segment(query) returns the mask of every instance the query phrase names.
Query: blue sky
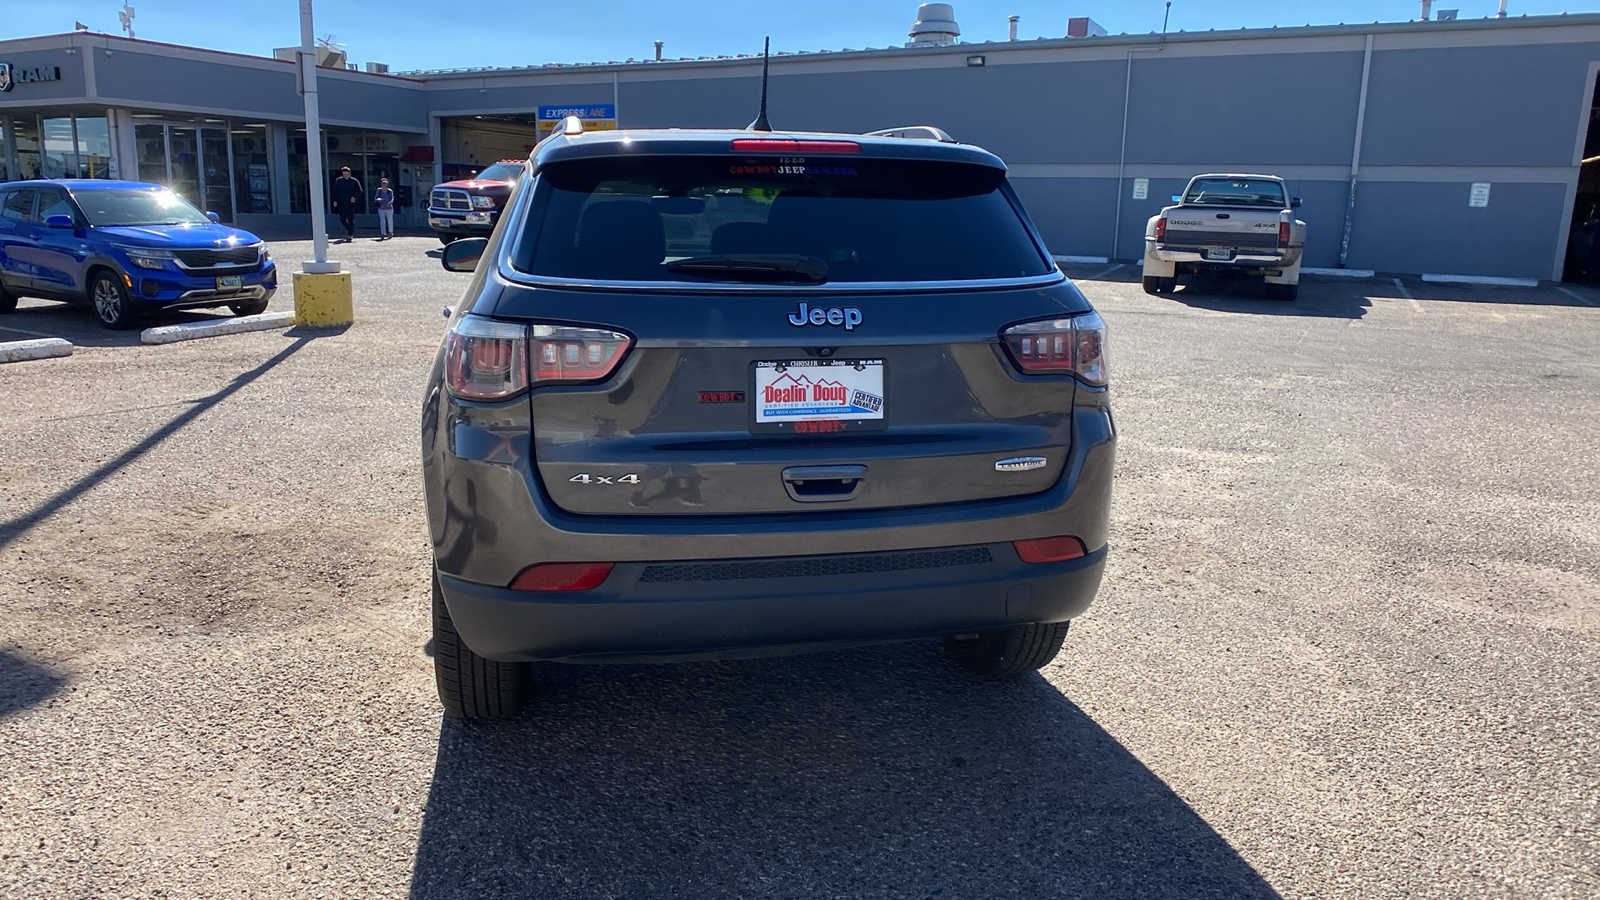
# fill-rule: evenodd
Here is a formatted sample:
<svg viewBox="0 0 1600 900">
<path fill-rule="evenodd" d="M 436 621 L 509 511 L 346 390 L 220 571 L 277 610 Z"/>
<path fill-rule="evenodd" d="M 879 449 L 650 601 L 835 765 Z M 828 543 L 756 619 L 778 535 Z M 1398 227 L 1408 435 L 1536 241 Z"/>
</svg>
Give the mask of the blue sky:
<svg viewBox="0 0 1600 900">
<path fill-rule="evenodd" d="M 354 62 L 381 61 L 402 69 L 608 61 L 651 56 L 654 40 L 665 40 L 667 57 L 709 56 L 759 52 L 763 35 L 772 34 L 774 51 L 885 47 L 904 42 L 918 3 L 913 0 L 806 0 L 800 3 L 772 3 L 755 0 L 702 0 L 692 3 L 664 3 L 659 0 L 603 0 L 452 4 L 428 0 L 315 0 L 317 35 L 334 34 Z M 265 56 L 274 47 L 299 43 L 297 0 L 219 3 L 214 0 L 134 0 L 136 37 Z M 1069 15 L 1088 15 L 1112 33 L 1160 31 L 1165 0 L 957 0 L 953 4 L 966 41 L 1004 40 L 1008 15 L 1021 15 L 1020 37 L 1062 36 Z M 1404 20 L 1418 15 L 1419 4 L 1410 0 L 1362 0 L 1302 2 L 1291 0 L 1174 0 L 1170 28 L 1174 31 Z M 120 33 L 115 0 L 1 0 L 0 39 L 70 31 L 77 20 L 97 31 Z M 1600 11 L 1600 0 L 1510 0 L 1510 15 Z M 1435 0 L 1435 8 L 1459 8 L 1462 19 L 1493 16 L 1499 0 Z"/>
</svg>

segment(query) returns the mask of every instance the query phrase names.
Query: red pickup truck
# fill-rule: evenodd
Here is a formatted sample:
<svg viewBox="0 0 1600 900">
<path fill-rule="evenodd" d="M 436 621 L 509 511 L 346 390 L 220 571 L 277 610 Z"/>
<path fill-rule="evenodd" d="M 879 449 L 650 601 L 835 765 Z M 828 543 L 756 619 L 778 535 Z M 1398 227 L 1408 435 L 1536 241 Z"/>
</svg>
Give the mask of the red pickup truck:
<svg viewBox="0 0 1600 900">
<path fill-rule="evenodd" d="M 434 186 L 430 194 L 428 209 L 428 224 L 445 245 L 461 236 L 486 236 L 490 234 L 517 181 L 523 174 L 525 163 L 519 160 L 502 160 L 469 179 L 446 182 Z"/>
</svg>

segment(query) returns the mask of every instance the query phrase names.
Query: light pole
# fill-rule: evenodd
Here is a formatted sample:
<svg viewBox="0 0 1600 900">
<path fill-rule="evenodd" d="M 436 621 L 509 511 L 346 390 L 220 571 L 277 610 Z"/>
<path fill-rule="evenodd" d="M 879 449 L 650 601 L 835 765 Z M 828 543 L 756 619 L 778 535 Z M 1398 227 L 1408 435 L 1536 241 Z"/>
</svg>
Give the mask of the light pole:
<svg viewBox="0 0 1600 900">
<path fill-rule="evenodd" d="M 301 87 L 304 98 L 310 201 L 315 259 L 301 263 L 304 273 L 321 274 L 337 273 L 341 270 L 340 262 L 327 260 L 327 233 L 325 207 L 325 173 L 323 167 L 317 81 L 317 69 L 312 12 L 312 0 L 299 0 L 301 37 L 301 44 L 298 58 Z"/>
<path fill-rule="evenodd" d="M 304 96 L 310 201 L 313 231 L 314 259 L 302 262 L 301 271 L 293 274 L 295 314 L 294 323 L 298 326 L 323 327 L 349 327 L 353 322 L 353 295 L 350 273 L 342 272 L 340 262 L 327 260 L 327 232 L 324 202 L 326 173 L 323 168 L 322 147 L 317 88 L 317 70 L 312 17 L 312 0 L 300 0 L 301 45 L 298 55 L 297 73 L 301 92 Z"/>
</svg>

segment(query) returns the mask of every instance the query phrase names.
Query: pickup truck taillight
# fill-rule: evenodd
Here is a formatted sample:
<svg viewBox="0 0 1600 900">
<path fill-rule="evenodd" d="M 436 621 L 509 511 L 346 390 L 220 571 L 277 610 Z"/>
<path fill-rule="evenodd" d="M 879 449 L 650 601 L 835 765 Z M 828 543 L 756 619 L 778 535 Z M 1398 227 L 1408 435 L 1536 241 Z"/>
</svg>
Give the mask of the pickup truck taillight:
<svg viewBox="0 0 1600 900">
<path fill-rule="evenodd" d="M 1107 384 L 1108 374 L 1104 343 L 1106 326 L 1097 313 L 1091 311 L 1074 317 L 1024 323 L 1007 329 L 1001 335 L 1011 357 L 1022 371 L 1029 374 L 1072 374 L 1087 384 L 1098 387 Z"/>
<path fill-rule="evenodd" d="M 1157 219 L 1155 230 L 1155 239 L 1159 242 L 1164 240 L 1167 223 L 1166 216 L 1162 216 Z"/>
<path fill-rule="evenodd" d="M 624 334 L 596 328 L 535 324 L 531 326 L 468 315 L 460 318 L 446 337 L 445 382 L 452 395 L 473 400 L 502 400 L 534 385 L 555 382 L 574 383 L 601 380 L 612 375 L 633 340 Z"/>
<path fill-rule="evenodd" d="M 1290 240 L 1291 224 L 1286 221 L 1280 221 L 1278 232 L 1278 243 L 1279 247 L 1287 247 Z"/>
</svg>

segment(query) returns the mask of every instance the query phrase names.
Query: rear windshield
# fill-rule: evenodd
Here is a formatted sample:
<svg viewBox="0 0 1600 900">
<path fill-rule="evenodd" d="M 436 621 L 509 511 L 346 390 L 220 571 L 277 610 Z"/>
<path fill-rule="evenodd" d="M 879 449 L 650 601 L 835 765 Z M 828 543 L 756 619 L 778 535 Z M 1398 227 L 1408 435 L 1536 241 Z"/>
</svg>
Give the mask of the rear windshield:
<svg viewBox="0 0 1600 900">
<path fill-rule="evenodd" d="M 715 282 L 867 283 L 997 279 L 1044 275 L 1055 270 L 1035 244 L 999 170 L 970 164 L 836 157 L 801 159 L 728 157 L 643 157 L 590 159 L 553 164 L 540 171 L 526 230 L 512 261 L 517 268 L 538 275 L 589 280 Z"/>
<path fill-rule="evenodd" d="M 1182 199 L 1183 204 L 1197 205 L 1257 206 L 1283 210 L 1287 207 L 1283 185 L 1277 181 L 1253 179 L 1207 178 L 1194 181 L 1187 190 Z"/>
</svg>

